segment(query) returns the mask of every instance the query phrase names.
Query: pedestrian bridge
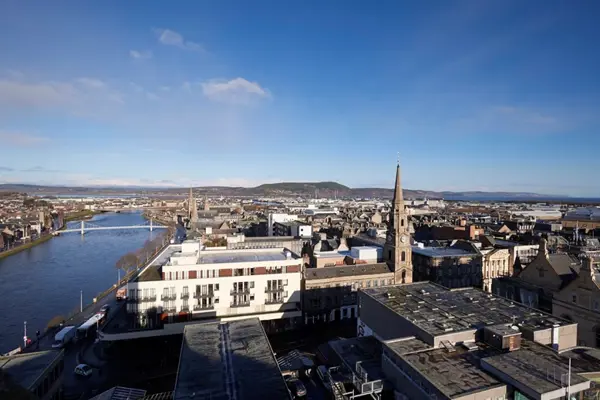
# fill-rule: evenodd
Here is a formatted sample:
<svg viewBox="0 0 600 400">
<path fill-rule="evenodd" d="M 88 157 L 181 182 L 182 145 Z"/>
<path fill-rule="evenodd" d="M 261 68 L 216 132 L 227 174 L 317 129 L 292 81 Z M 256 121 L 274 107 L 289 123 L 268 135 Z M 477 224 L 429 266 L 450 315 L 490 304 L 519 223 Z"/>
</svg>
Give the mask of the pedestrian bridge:
<svg viewBox="0 0 600 400">
<path fill-rule="evenodd" d="M 54 234 L 58 234 L 74 232 L 80 232 L 82 236 L 88 231 L 111 230 L 141 229 L 149 229 L 151 232 L 155 229 L 164 229 L 169 227 L 159 224 L 154 224 L 152 218 L 149 221 L 141 225 L 119 226 L 100 226 L 89 222 L 81 221 L 80 226 L 68 228 L 63 230 L 57 231 Z"/>
</svg>

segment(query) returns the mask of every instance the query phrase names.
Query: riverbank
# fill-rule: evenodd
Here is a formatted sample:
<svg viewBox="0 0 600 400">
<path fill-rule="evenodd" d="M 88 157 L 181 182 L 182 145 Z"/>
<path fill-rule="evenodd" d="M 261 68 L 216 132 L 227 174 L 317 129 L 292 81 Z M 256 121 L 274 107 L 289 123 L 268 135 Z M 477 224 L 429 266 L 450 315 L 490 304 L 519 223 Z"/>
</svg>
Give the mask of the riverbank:
<svg viewBox="0 0 600 400">
<path fill-rule="evenodd" d="M 92 218 L 96 215 L 104 213 L 102 211 L 84 210 L 66 215 L 65 214 L 64 221 L 65 223 L 74 221 L 91 219 Z"/>
<path fill-rule="evenodd" d="M 26 243 L 5 251 L 0 252 L 0 259 L 16 254 L 20 252 L 31 248 L 37 245 L 45 242 L 53 238 L 51 234 L 47 234 L 33 241 Z"/>
</svg>

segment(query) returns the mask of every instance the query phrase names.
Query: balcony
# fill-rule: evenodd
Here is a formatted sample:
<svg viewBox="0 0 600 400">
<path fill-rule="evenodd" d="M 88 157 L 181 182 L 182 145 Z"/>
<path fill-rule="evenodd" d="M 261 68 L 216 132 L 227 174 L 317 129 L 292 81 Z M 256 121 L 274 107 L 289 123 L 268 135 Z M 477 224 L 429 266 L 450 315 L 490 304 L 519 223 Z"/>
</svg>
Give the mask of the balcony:
<svg viewBox="0 0 600 400">
<path fill-rule="evenodd" d="M 282 298 L 278 299 L 267 299 L 265 302 L 266 305 L 273 304 L 282 304 L 284 303 L 284 299 Z"/>
<path fill-rule="evenodd" d="M 181 308 L 181 312 L 189 312 L 189 306 L 182 306 Z"/>
<path fill-rule="evenodd" d="M 164 295 L 166 294 L 161 295 L 161 300 L 165 301 L 166 300 L 176 300 L 177 297 L 176 294 L 172 293 L 174 294 L 170 294 Z"/>
<path fill-rule="evenodd" d="M 157 296 L 155 295 L 151 296 L 145 296 L 140 300 L 143 302 L 155 302 L 157 298 Z"/>
<path fill-rule="evenodd" d="M 268 287 L 265 289 L 265 293 L 270 293 L 283 292 L 285 290 L 283 286 L 279 287 Z"/>
<path fill-rule="evenodd" d="M 163 313 L 174 313 L 176 312 L 176 308 L 174 307 L 163 307 Z"/>
<path fill-rule="evenodd" d="M 183 292 L 180 296 L 181 299 L 188 299 L 189 297 L 189 292 Z"/>
<path fill-rule="evenodd" d="M 203 305 L 197 304 L 193 306 L 193 310 L 196 311 L 212 310 L 214 309 L 214 305 Z"/>
<path fill-rule="evenodd" d="M 232 295 L 249 295 L 250 293 L 250 289 L 234 289 L 230 291 L 231 296 Z"/>
<path fill-rule="evenodd" d="M 240 301 L 239 301 L 235 303 L 230 303 L 230 307 L 233 308 L 241 307 L 245 307 L 250 305 L 250 301 L 244 301 L 246 302 Z"/>
<path fill-rule="evenodd" d="M 194 300 L 195 299 L 208 298 L 214 297 L 214 292 L 210 291 L 206 293 L 195 292 L 193 295 Z"/>
</svg>

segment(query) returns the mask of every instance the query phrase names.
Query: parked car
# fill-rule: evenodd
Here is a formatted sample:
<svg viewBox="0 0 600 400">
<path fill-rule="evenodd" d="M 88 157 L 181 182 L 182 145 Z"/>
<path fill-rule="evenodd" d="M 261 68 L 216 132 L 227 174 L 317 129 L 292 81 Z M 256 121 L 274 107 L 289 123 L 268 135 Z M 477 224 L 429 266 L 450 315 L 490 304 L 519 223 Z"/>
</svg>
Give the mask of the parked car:
<svg viewBox="0 0 600 400">
<path fill-rule="evenodd" d="M 80 376 L 87 377 L 92 375 L 92 369 L 89 365 L 85 364 L 80 364 L 75 367 L 74 373 Z"/>
<path fill-rule="evenodd" d="M 320 380 L 323 385 L 328 391 L 332 391 L 329 373 L 327 367 L 323 365 L 321 365 L 317 367 L 317 374 Z"/>
<path fill-rule="evenodd" d="M 307 393 L 306 388 L 302 382 L 298 379 L 293 378 L 295 379 L 289 379 L 287 382 L 288 386 L 292 392 L 295 398 L 306 396 Z"/>
</svg>

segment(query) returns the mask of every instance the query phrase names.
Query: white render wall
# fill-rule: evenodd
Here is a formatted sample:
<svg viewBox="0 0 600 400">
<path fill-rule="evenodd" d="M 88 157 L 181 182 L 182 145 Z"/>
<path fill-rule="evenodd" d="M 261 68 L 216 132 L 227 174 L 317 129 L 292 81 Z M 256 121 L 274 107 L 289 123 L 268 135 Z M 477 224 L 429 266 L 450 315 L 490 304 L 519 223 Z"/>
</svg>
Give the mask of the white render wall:
<svg viewBox="0 0 600 400">
<path fill-rule="evenodd" d="M 268 216 L 268 236 L 273 236 L 273 226 L 275 222 L 283 223 L 284 222 L 294 221 L 297 219 L 297 215 L 292 215 L 284 213 L 270 213 Z"/>
<path fill-rule="evenodd" d="M 184 305 L 184 300 L 180 297 L 187 285 L 189 313 L 216 313 L 216 317 L 233 316 L 244 314 L 265 314 L 259 315 L 259 319 L 277 319 L 282 315 L 280 308 L 287 303 L 301 303 L 301 266 L 302 260 L 292 258 L 283 260 L 209 264 L 167 265 L 162 267 L 162 272 L 167 274 L 165 280 L 130 282 L 127 290 L 142 290 L 141 297 L 150 296 L 152 288 L 157 301 L 137 303 L 138 313 L 150 308 L 156 308 L 161 312 L 164 302 L 160 299 L 166 287 L 171 294 L 171 287 L 176 295 L 175 300 L 169 302 L 175 309 L 175 313 L 179 313 Z M 219 302 L 211 309 L 194 311 L 193 306 L 202 301 L 193 297 L 196 290 L 196 285 L 219 285 L 219 289 L 214 291 L 214 298 L 218 298 Z M 254 297 L 249 306 L 231 307 L 231 303 L 234 297 L 231 293 L 236 282 L 254 282 L 254 287 L 249 290 Z M 247 270 L 258 267 L 282 267 L 282 273 L 271 273 L 255 275 L 229 276 L 219 276 L 219 271 L 224 269 L 229 270 L 242 269 Z M 284 293 L 283 303 L 271 304 L 265 304 L 269 294 L 264 291 L 268 285 L 267 281 L 282 280 Z M 287 266 L 298 266 L 298 272 L 285 273 Z M 189 279 L 189 271 L 197 271 L 198 278 Z M 170 257 L 179 261 L 188 257 Z M 264 252 L 272 252 L 277 249 L 264 249 Z M 128 308 L 135 307 L 134 303 L 129 303 Z M 262 250 L 250 250 L 254 254 Z M 168 279 L 170 275 L 180 279 Z"/>
</svg>

